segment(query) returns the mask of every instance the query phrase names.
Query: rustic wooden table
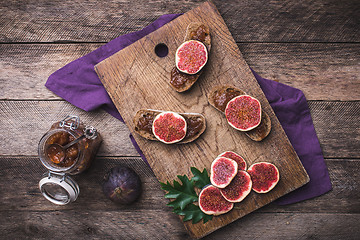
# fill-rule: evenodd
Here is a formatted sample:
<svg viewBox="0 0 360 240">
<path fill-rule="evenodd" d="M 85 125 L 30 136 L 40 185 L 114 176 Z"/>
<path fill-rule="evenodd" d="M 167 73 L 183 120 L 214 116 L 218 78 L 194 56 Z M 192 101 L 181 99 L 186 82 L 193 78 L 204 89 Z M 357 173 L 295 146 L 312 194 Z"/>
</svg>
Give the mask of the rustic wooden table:
<svg viewBox="0 0 360 240">
<path fill-rule="evenodd" d="M 129 131 L 126 126 L 103 111 L 85 112 L 64 101 L 44 87 L 47 77 L 53 72 L 68 63 L 88 53 L 120 35 L 141 29 L 163 14 L 185 12 L 199 5 L 199 1 L 144 1 L 140 0 L 124 1 L 40 1 L 29 0 L 25 1 L 1 1 L 0 6 L 0 170 L 0 238 L 17 239 L 37 238 L 76 239 L 90 238 L 103 239 L 185 239 L 189 238 L 179 218 L 171 212 L 160 186 L 152 171 L 141 159 L 129 140 Z M 215 0 L 215 3 L 249 65 L 263 77 L 275 80 L 301 89 L 307 97 L 314 123 L 330 174 L 334 190 L 320 197 L 287 206 L 269 205 L 205 237 L 212 239 L 357 239 L 360 234 L 358 223 L 360 219 L 360 63 L 360 1 L 321 0 L 311 1 L 234 1 L 230 3 Z M 38 189 L 38 181 L 45 169 L 37 158 L 37 143 L 53 122 L 60 120 L 67 114 L 79 115 L 82 120 L 95 126 L 101 131 L 104 141 L 95 162 L 88 171 L 75 177 L 81 188 L 81 193 L 77 201 L 66 206 L 56 206 L 44 199 Z M 143 182 L 144 191 L 140 200 L 132 206 L 118 206 L 106 199 L 101 190 L 101 180 L 106 171 L 112 167 L 120 164 L 132 167 L 139 173 Z"/>
</svg>

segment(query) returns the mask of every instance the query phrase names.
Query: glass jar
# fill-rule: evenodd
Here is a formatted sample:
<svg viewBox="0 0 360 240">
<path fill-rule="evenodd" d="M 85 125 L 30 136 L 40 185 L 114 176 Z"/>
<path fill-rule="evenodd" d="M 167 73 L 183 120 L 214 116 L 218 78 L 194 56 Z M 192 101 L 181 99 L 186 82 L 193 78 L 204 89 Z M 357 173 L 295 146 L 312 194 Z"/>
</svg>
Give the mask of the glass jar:
<svg viewBox="0 0 360 240">
<path fill-rule="evenodd" d="M 102 141 L 101 136 L 95 128 L 91 126 L 86 126 L 81 123 L 78 116 L 68 116 L 62 120 L 53 124 L 47 133 L 44 134 L 39 143 L 38 148 L 38 152 L 41 162 L 50 172 L 45 173 L 39 183 L 40 190 L 46 199 L 56 204 L 63 205 L 75 201 L 79 194 L 79 185 L 68 175 L 76 175 L 88 169 L 98 150 Z"/>
</svg>

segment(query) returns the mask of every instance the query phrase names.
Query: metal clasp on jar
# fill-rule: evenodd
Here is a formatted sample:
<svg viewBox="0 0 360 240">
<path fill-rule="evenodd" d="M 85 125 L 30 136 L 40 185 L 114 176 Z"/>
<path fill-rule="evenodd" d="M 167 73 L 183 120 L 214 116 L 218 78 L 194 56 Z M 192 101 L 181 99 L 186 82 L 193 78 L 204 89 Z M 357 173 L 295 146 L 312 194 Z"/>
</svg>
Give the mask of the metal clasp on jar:
<svg viewBox="0 0 360 240">
<path fill-rule="evenodd" d="M 74 130 L 78 128 L 80 123 L 80 118 L 77 116 L 73 115 L 69 115 L 66 117 L 61 121 L 60 120 L 59 126 L 63 128 L 63 127 L 67 127 L 71 129 L 72 130 Z"/>
<path fill-rule="evenodd" d="M 96 128 L 95 128 L 92 126 L 86 126 L 84 129 L 84 134 L 86 138 L 91 139 L 95 139 L 97 136 L 97 132 Z"/>
</svg>

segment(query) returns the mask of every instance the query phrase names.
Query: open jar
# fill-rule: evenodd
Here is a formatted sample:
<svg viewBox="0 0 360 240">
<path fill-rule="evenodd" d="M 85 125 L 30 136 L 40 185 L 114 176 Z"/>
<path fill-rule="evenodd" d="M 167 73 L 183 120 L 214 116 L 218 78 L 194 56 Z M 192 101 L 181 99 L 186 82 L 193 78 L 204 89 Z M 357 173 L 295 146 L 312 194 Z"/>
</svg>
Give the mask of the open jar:
<svg viewBox="0 0 360 240">
<path fill-rule="evenodd" d="M 38 152 L 41 162 L 50 172 L 45 173 L 39 183 L 40 190 L 44 197 L 55 204 L 63 205 L 75 201 L 79 194 L 79 185 L 68 175 L 76 175 L 88 169 L 98 150 L 102 141 L 101 136 L 95 128 L 91 126 L 86 126 L 81 123 L 78 116 L 68 116 L 62 120 L 53 124 L 47 133 L 44 134 L 39 143 L 38 148 Z"/>
</svg>

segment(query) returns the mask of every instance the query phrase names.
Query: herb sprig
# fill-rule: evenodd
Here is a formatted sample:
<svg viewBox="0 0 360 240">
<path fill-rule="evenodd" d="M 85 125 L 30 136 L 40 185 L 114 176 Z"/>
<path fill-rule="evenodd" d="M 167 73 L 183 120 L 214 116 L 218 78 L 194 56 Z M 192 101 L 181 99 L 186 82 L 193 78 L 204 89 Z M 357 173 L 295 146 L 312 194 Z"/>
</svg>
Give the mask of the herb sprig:
<svg viewBox="0 0 360 240">
<path fill-rule="evenodd" d="M 166 191 L 165 198 L 169 199 L 173 199 L 167 205 L 173 208 L 173 212 L 179 215 L 184 216 L 183 221 L 187 221 L 192 220 L 193 224 L 197 223 L 203 219 L 203 224 L 212 219 L 212 215 L 208 215 L 202 212 L 198 205 L 193 204 L 198 201 L 198 196 L 195 190 L 195 188 L 201 189 L 210 183 L 210 178 L 205 168 L 202 172 L 195 167 L 191 167 L 191 171 L 194 176 L 190 179 L 185 175 L 178 175 L 177 178 L 181 181 L 174 180 L 172 185 L 168 180 L 166 183 L 160 182 L 161 188 Z"/>
</svg>

